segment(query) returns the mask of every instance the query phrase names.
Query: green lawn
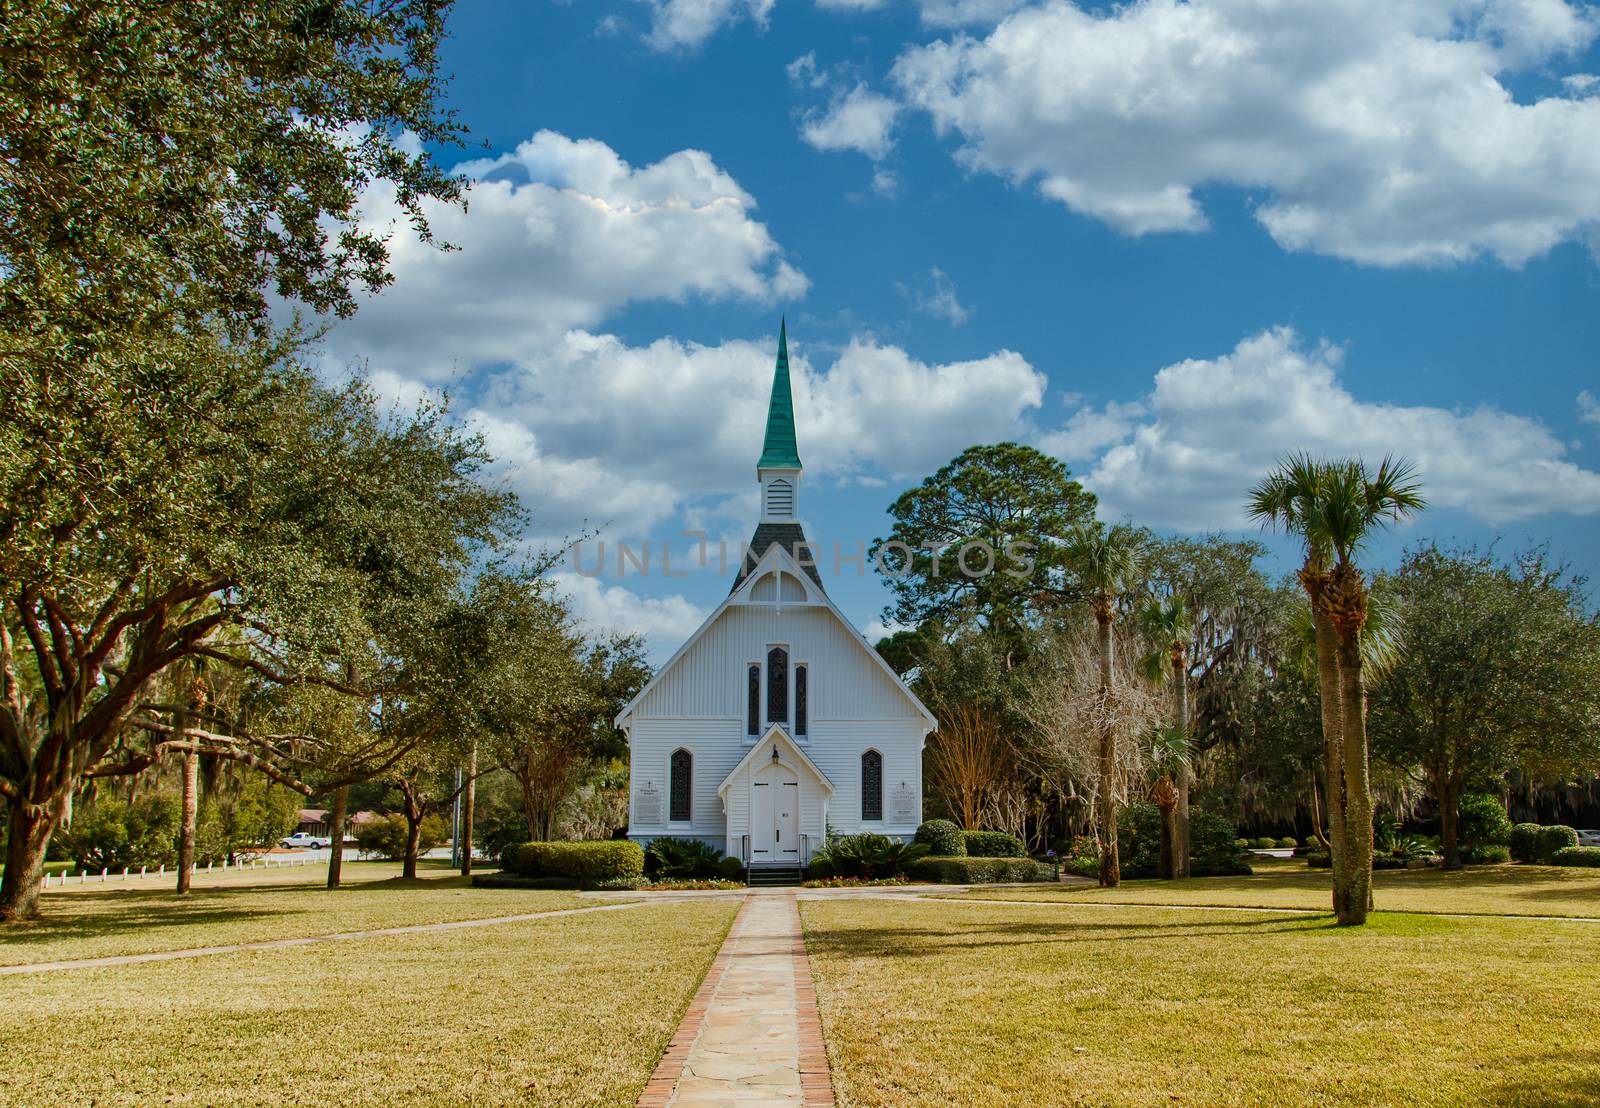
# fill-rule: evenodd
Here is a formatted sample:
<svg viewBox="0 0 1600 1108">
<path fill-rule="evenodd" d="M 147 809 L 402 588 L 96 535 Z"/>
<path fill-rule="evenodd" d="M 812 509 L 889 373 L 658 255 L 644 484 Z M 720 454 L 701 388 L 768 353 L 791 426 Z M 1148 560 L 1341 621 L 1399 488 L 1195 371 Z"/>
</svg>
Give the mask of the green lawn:
<svg viewBox="0 0 1600 1108">
<path fill-rule="evenodd" d="M 573 907 L 583 902 L 574 893 L 548 890 L 473 889 L 457 875 L 431 876 L 410 884 L 392 878 L 399 868 L 388 864 L 355 865 L 348 884 L 336 891 L 323 888 L 324 871 L 311 867 L 264 872 L 254 883 L 246 873 L 198 886 L 184 898 L 165 885 L 90 885 L 46 893 L 42 902 L 43 918 L 37 922 L 0 927 L 0 965 L 119 955 L 200 946 L 221 945 L 407 925 L 508 915 Z M 434 868 L 433 874 L 449 874 L 448 869 Z"/>
<path fill-rule="evenodd" d="M 1434 869 L 1375 872 L 1375 905 L 1381 910 L 1409 912 L 1600 917 L 1600 870 L 1544 866 L 1492 865 L 1450 872 Z M 1257 872 L 1253 877 L 1192 879 L 1184 882 L 1126 881 L 1117 889 L 1103 889 L 1090 884 L 992 889 L 952 895 L 984 899 L 1109 902 L 1123 904 L 1183 904 L 1228 907 L 1279 907 L 1324 911 L 1330 908 L 1330 871 L 1309 869 L 1302 861 L 1267 859 L 1252 863 Z"/>
<path fill-rule="evenodd" d="M 730 924 L 738 905 L 727 901 L 699 901 L 471 929 L 152 964 L 0 977 L 7 1058 L 0 1070 L 0 1104 L 301 1104 L 378 1105 L 491 1104 L 630 1105 L 648 1078 Z M 489 889 L 508 910 L 514 893 Z"/>
<path fill-rule="evenodd" d="M 1226 1104 L 1472 1104 L 1570 1106 L 1600 1104 L 1600 1044 L 1592 1020 L 1600 1005 L 1600 925 L 1507 918 L 1464 919 L 1380 912 L 1365 929 L 1335 929 L 1326 917 L 1082 905 L 1019 903 L 1009 905 L 815 900 L 801 906 L 836 1085 L 846 1105 Z"/>
</svg>

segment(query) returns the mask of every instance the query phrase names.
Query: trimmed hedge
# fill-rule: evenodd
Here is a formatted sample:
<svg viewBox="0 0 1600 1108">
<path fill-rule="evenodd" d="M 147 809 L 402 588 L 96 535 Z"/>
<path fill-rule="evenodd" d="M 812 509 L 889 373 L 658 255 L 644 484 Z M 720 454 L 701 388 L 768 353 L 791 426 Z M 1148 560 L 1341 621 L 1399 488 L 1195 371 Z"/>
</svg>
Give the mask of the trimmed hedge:
<svg viewBox="0 0 1600 1108">
<path fill-rule="evenodd" d="M 907 866 L 907 875 L 912 881 L 933 883 L 968 884 L 1041 881 L 1050 879 L 1054 872 L 1029 858 L 1004 857 L 990 858 L 963 856 L 926 856 Z"/>
<path fill-rule="evenodd" d="M 1541 828 L 1540 837 L 1540 856 L 1542 861 L 1553 863 L 1556 854 L 1565 849 L 1578 847 L 1579 841 L 1575 829 L 1565 825 L 1546 825 Z"/>
<path fill-rule="evenodd" d="M 932 856 L 948 857 L 965 855 L 969 853 L 963 831 L 952 821 L 941 819 L 928 820 L 918 826 L 913 841 L 927 845 Z"/>
<path fill-rule="evenodd" d="M 988 831 L 961 831 L 965 846 L 965 855 L 984 858 L 1011 857 L 1027 857 L 1028 853 L 1025 844 L 1015 836 L 1004 832 Z"/>
<path fill-rule="evenodd" d="M 1513 860 L 1523 863 L 1533 863 L 1539 861 L 1542 826 L 1534 823 L 1518 823 L 1512 827 L 1508 837 L 1509 849 Z"/>
<path fill-rule="evenodd" d="M 574 842 L 528 842 L 506 848 L 502 855 L 501 864 L 503 872 L 523 877 L 550 878 L 597 882 L 620 878 L 638 878 L 644 875 L 644 850 L 638 843 L 624 840 L 598 840 Z"/>
<path fill-rule="evenodd" d="M 1559 866 L 1570 866 L 1600 868 L 1600 846 L 1567 846 L 1554 852 L 1551 859 L 1552 863 Z"/>
</svg>

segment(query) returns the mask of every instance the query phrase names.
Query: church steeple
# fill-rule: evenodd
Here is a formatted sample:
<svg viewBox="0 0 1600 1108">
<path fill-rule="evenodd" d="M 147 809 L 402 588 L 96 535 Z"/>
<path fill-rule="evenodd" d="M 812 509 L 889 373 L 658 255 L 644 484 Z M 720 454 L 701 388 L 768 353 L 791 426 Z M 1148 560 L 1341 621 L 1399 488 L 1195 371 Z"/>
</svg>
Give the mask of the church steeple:
<svg viewBox="0 0 1600 1108">
<path fill-rule="evenodd" d="M 763 451 L 758 463 L 758 470 L 770 468 L 800 469 L 790 379 L 786 334 L 786 318 L 781 322 L 778 350 L 766 424 Z"/>
</svg>

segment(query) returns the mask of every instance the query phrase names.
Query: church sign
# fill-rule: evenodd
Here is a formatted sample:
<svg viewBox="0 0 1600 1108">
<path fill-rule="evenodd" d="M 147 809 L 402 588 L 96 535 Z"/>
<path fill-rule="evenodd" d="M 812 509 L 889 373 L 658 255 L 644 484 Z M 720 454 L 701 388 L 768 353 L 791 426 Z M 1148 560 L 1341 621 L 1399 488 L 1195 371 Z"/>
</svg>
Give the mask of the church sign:
<svg viewBox="0 0 1600 1108">
<path fill-rule="evenodd" d="M 659 825 L 661 821 L 661 792 L 654 781 L 645 781 L 638 788 L 636 798 L 636 811 L 637 823 L 641 826 L 650 826 Z"/>
<path fill-rule="evenodd" d="M 915 822 L 917 814 L 917 797 L 916 790 L 906 782 L 902 781 L 891 790 L 891 802 L 892 822 L 901 824 Z"/>
</svg>

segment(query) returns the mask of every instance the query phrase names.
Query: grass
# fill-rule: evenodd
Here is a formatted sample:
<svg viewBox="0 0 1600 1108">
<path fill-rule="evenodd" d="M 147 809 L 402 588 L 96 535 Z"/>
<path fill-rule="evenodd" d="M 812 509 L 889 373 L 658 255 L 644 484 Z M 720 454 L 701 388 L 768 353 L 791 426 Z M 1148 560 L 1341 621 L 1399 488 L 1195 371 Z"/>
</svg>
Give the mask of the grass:
<svg viewBox="0 0 1600 1108">
<path fill-rule="evenodd" d="M 196 888 L 184 898 L 167 887 L 90 885 L 45 894 L 40 921 L 0 927 L 0 965 L 119 955 L 201 946 L 222 945 L 358 930 L 519 914 L 572 907 L 584 903 L 574 893 L 550 890 L 473 889 L 459 876 L 433 876 L 406 883 L 395 878 L 397 865 L 367 864 L 349 868 L 350 883 L 332 892 L 323 887 L 324 872 L 316 867 L 262 872 L 259 884 L 242 874 Z"/>
<path fill-rule="evenodd" d="M 207 958 L 175 964 L 148 964 L 0 978 L 0 1006 L 6 1014 L 7 1063 L 0 1070 L 0 1102 L 24 1104 L 317 1104 L 372 1105 L 496 1104 L 631 1105 L 652 1070 L 732 921 L 736 903 L 698 901 L 456 931 Z"/>
<path fill-rule="evenodd" d="M 1589 1016 L 1600 1008 L 1600 925 L 1507 918 L 1463 919 L 1381 912 L 1363 929 L 1337 929 L 1324 917 L 1075 905 L 1065 905 L 815 900 L 800 905 L 836 1084 L 848 1105 L 1206 1104 L 1481 1104 L 1558 1106 L 1600 1103 L 1600 1049 Z"/>
<path fill-rule="evenodd" d="M 1600 870 L 1528 865 L 1490 865 L 1449 872 L 1438 869 L 1378 871 L 1375 875 L 1375 905 L 1382 911 L 1503 915 L 1600 916 Z M 1114 890 L 1083 884 L 993 889 L 950 895 L 967 898 L 1062 902 L 1089 901 L 1124 904 L 1180 904 L 1226 907 L 1273 907 L 1327 911 L 1330 906 L 1330 871 L 1309 869 L 1302 860 L 1264 859 L 1252 862 L 1257 872 L 1251 877 L 1193 879 L 1181 882 L 1147 880 L 1127 881 Z"/>
</svg>

